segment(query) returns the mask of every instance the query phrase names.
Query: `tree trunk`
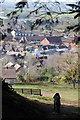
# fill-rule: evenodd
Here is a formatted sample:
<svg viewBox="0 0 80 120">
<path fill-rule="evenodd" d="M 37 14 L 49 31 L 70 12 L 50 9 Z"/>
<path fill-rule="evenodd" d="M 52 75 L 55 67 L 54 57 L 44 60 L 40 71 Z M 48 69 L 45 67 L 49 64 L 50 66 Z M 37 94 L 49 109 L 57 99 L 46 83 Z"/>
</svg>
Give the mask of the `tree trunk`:
<svg viewBox="0 0 80 120">
<path fill-rule="evenodd" d="M 73 80 L 73 88 L 76 88 L 76 82 L 77 81 Z"/>
</svg>

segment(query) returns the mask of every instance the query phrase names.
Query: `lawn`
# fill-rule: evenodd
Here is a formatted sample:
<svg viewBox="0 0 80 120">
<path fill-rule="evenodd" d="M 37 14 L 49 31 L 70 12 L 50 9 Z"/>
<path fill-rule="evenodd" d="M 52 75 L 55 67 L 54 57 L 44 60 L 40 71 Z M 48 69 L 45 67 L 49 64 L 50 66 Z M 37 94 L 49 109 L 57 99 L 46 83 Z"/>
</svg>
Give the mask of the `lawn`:
<svg viewBox="0 0 80 120">
<path fill-rule="evenodd" d="M 36 99 L 41 100 L 47 102 L 53 102 L 53 95 L 57 92 L 59 92 L 61 97 L 61 100 L 63 104 L 69 104 L 74 105 L 72 104 L 77 105 L 78 105 L 78 88 L 77 84 L 75 90 L 72 85 L 73 84 L 60 83 L 62 84 L 55 84 L 48 82 L 35 82 L 33 83 L 18 83 L 11 86 L 14 88 L 26 88 L 37 89 L 41 89 L 42 93 L 42 96 L 36 95 L 23 94 L 19 92 L 20 95 L 33 99 Z"/>
</svg>

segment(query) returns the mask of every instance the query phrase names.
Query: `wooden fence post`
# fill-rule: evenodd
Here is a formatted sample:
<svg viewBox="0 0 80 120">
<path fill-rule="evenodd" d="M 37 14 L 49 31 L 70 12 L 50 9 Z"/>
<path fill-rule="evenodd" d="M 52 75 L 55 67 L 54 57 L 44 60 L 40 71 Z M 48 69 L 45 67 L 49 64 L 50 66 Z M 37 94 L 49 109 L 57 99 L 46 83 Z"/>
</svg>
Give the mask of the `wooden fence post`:
<svg viewBox="0 0 80 120">
<path fill-rule="evenodd" d="M 23 94 L 23 90 L 22 88 L 22 92 Z"/>
</svg>

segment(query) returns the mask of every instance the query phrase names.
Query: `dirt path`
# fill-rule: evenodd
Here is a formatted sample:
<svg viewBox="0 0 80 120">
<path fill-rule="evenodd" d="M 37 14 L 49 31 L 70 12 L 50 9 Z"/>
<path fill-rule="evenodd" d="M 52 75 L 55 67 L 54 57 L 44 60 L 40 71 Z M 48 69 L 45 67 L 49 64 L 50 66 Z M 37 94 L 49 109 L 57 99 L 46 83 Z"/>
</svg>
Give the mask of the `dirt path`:
<svg viewBox="0 0 80 120">
<path fill-rule="evenodd" d="M 50 108 L 49 112 L 46 118 L 48 119 L 46 120 L 54 120 L 52 119 L 56 120 L 62 118 L 60 119 L 62 120 L 63 117 L 63 119 L 66 118 L 73 118 L 75 120 L 78 118 L 78 108 L 76 107 L 70 106 L 66 106 L 62 105 L 61 108 L 61 112 L 59 113 L 55 113 L 53 109 L 53 106 L 49 105 L 51 106 L 49 106 Z M 79 115 L 79 117 L 80 117 L 80 116 Z"/>
<path fill-rule="evenodd" d="M 61 117 L 61 120 L 67 119 L 67 120 L 72 118 L 74 120 L 78 120 L 80 116 L 79 114 L 79 110 L 78 106 L 77 106 L 75 101 L 71 102 L 73 101 L 66 101 L 64 100 L 61 104 L 61 108 L 60 113 L 58 113 L 54 112 L 53 101 L 49 101 L 41 100 L 34 98 L 32 99 L 36 102 L 38 102 L 38 104 L 42 104 L 44 107 L 46 111 L 47 109 L 46 120 L 60 120 Z M 51 95 L 50 93 L 49 95 Z"/>
<path fill-rule="evenodd" d="M 60 120 L 61 117 L 61 120 L 67 119 L 68 120 L 72 118 L 72 120 L 78 120 L 80 117 L 79 112 L 79 108 L 75 106 L 69 105 L 64 105 L 62 104 L 61 106 L 60 113 L 56 113 L 54 110 L 53 104 L 49 103 L 45 103 L 40 101 L 34 100 L 37 102 L 39 103 L 37 104 L 42 104 L 44 106 L 43 110 L 44 108 L 47 112 L 46 115 L 46 119 L 44 120 Z"/>
</svg>

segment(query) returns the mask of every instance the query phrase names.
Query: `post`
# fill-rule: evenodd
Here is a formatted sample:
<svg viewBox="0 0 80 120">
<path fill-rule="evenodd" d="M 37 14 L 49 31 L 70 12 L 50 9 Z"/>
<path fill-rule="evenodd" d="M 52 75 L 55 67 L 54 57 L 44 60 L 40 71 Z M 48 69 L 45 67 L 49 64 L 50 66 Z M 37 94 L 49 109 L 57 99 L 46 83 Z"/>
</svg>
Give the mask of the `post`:
<svg viewBox="0 0 80 120">
<path fill-rule="evenodd" d="M 32 88 L 31 90 L 31 95 L 32 93 Z"/>
<path fill-rule="evenodd" d="M 42 96 L 41 91 L 41 89 L 39 89 L 40 93 L 40 96 Z"/>
<path fill-rule="evenodd" d="M 22 92 L 23 94 L 23 90 L 22 88 Z"/>
</svg>

